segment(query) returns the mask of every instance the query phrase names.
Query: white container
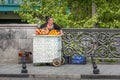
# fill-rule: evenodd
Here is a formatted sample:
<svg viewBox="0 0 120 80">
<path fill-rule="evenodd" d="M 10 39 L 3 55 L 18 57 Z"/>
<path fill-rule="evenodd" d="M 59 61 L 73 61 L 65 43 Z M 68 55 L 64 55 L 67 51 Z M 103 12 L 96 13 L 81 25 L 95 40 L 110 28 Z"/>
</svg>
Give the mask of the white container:
<svg viewBox="0 0 120 80">
<path fill-rule="evenodd" d="M 59 58 L 61 61 L 61 53 L 62 47 L 61 40 L 61 36 L 55 35 L 34 35 L 33 38 L 33 63 L 52 63 L 54 59 Z"/>
</svg>

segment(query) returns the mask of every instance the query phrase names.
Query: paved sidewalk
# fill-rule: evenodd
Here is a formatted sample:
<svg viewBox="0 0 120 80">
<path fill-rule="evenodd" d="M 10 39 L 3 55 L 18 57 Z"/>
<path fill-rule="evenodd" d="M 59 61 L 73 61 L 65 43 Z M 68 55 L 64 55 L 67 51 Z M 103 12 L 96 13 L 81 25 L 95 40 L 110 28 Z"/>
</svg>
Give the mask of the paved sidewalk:
<svg viewBox="0 0 120 80">
<path fill-rule="evenodd" d="M 27 64 L 27 67 L 28 73 L 26 74 L 21 73 L 22 67 L 22 65 L 20 64 L 0 64 L 0 75 L 1 79 L 3 77 L 16 77 L 14 78 L 20 77 L 25 78 L 23 77 L 28 78 L 50 78 L 48 79 L 43 79 L 46 80 L 57 80 L 57 78 L 61 78 L 58 80 L 62 79 L 60 80 L 75 80 L 90 79 L 88 80 L 93 79 L 97 79 L 97 78 L 102 80 L 105 79 L 116 79 L 120 80 L 120 65 L 118 64 L 114 65 L 116 64 L 111 65 L 109 64 L 110 65 L 101 64 L 97 65 L 100 70 L 100 74 L 93 74 L 92 70 L 93 72 L 92 64 L 80 65 L 72 65 L 74 64 L 67 65 L 63 65 L 59 67 L 47 66 L 35 66 L 32 64 Z"/>
</svg>

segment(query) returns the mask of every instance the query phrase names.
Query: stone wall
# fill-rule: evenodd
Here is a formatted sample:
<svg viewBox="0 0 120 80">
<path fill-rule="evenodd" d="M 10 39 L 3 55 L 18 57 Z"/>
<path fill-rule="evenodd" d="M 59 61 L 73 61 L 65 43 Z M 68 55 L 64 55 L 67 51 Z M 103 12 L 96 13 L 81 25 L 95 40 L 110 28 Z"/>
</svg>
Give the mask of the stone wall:
<svg viewBox="0 0 120 80">
<path fill-rule="evenodd" d="M 36 24 L 0 24 L 0 63 L 18 63 L 18 53 L 20 50 L 31 51 L 32 53 L 32 44 L 33 46 L 32 41 L 32 37 L 37 26 Z"/>
</svg>

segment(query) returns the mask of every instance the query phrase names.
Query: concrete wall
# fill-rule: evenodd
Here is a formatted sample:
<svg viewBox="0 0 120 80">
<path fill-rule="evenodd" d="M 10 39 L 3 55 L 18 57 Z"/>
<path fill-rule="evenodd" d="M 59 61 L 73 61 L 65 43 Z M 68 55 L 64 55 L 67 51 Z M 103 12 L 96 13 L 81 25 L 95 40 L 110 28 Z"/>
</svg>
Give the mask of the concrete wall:
<svg viewBox="0 0 120 80">
<path fill-rule="evenodd" d="M 33 35 L 37 25 L 33 24 L 0 24 L 0 63 L 18 63 L 18 52 L 21 50 L 31 51 L 32 53 L 32 44 L 33 46 L 32 41 L 32 35 Z"/>
</svg>

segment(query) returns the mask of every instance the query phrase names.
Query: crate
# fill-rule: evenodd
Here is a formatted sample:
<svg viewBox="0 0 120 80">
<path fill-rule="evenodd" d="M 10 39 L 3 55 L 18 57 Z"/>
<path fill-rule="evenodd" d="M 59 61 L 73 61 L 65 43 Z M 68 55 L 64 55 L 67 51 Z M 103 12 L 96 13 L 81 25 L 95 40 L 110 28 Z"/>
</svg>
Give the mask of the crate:
<svg viewBox="0 0 120 80">
<path fill-rule="evenodd" d="M 33 38 L 33 62 L 34 64 L 41 63 L 52 63 L 54 59 L 60 59 L 61 61 L 61 53 L 62 47 L 61 40 L 61 36 L 56 35 L 58 36 L 50 35 L 34 35 Z"/>
<path fill-rule="evenodd" d="M 72 59 L 72 64 L 86 64 L 86 57 L 82 55 L 78 56 L 73 56 Z"/>
</svg>

